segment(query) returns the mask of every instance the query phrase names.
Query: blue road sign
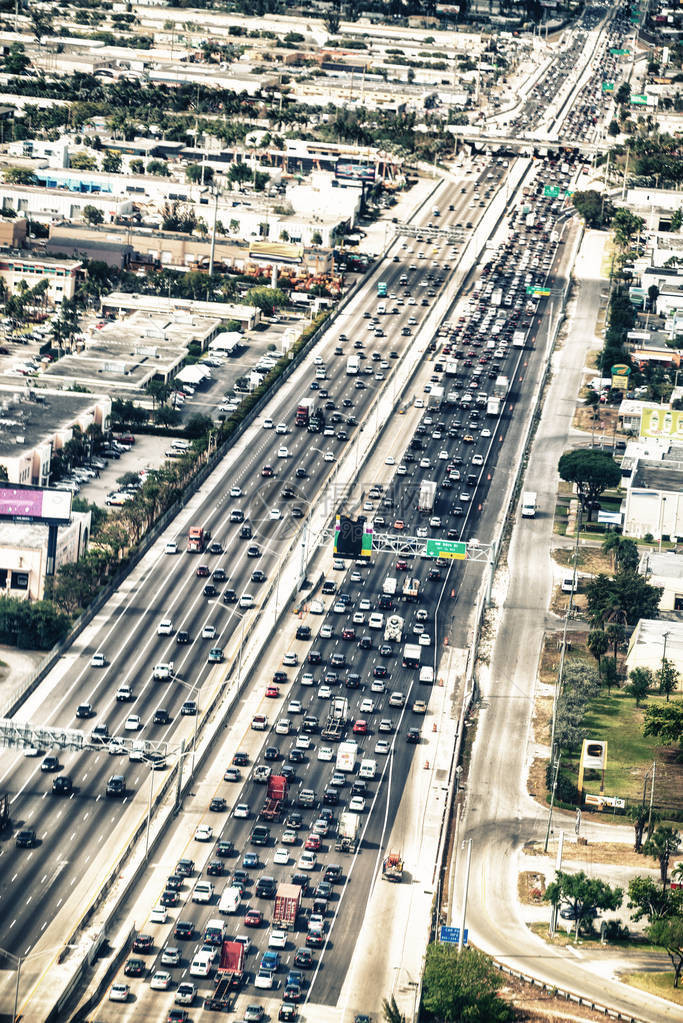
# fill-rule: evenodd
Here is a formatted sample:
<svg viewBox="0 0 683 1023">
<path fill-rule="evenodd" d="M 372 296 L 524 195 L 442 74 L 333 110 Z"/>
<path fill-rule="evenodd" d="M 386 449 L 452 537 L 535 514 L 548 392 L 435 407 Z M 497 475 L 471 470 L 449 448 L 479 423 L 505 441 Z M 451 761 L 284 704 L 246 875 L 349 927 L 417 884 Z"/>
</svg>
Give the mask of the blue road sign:
<svg viewBox="0 0 683 1023">
<path fill-rule="evenodd" d="M 440 936 L 439 940 L 444 943 L 459 943 L 460 937 L 460 928 L 442 925 L 440 929 Z M 463 944 L 466 945 L 468 940 L 468 930 L 466 927 L 464 934 L 464 940 Z"/>
</svg>

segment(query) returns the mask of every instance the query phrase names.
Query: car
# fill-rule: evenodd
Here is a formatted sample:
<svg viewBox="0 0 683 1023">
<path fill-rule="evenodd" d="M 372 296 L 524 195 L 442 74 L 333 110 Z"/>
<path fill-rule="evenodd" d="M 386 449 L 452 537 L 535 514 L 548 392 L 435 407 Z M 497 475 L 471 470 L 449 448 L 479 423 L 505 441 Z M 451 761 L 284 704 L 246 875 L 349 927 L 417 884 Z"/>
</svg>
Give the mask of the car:
<svg viewBox="0 0 683 1023">
<path fill-rule="evenodd" d="M 224 660 L 224 656 L 223 649 L 219 647 L 212 647 L 209 652 L 208 659 L 208 663 L 222 663 Z"/>
<path fill-rule="evenodd" d="M 249 757 L 248 753 L 241 751 L 237 751 L 232 758 L 232 764 L 235 766 L 247 766 L 249 763 Z"/>
<path fill-rule="evenodd" d="M 320 835 L 312 833 L 307 836 L 304 844 L 304 848 L 315 852 L 320 851 L 322 844 Z"/>
<path fill-rule="evenodd" d="M 298 745 L 291 748 L 288 754 L 288 760 L 292 763 L 304 763 L 306 758 L 303 748 L 298 748 Z M 304 740 L 308 740 L 308 736 L 303 736 Z"/>
<path fill-rule="evenodd" d="M 374 701 L 369 698 L 364 698 L 361 702 L 359 708 L 360 713 L 365 714 L 370 714 L 374 713 Z"/>
<path fill-rule="evenodd" d="M 297 653 L 293 651 L 290 651 L 284 654 L 283 661 L 283 666 L 294 666 L 298 665 L 298 657 Z"/>
<path fill-rule="evenodd" d="M 291 700 L 288 704 L 287 708 L 287 712 L 291 714 L 298 714 L 302 713 L 303 709 L 301 702 L 298 700 Z"/>
<path fill-rule="evenodd" d="M 287 942 L 287 935 L 285 931 L 280 929 L 273 929 L 269 936 L 268 944 L 270 948 L 285 949 Z"/>
<path fill-rule="evenodd" d="M 278 847 L 275 851 L 273 858 L 273 863 L 281 865 L 287 865 L 289 862 L 289 853 L 287 849 L 282 847 Z"/>
<path fill-rule="evenodd" d="M 301 854 L 298 861 L 298 868 L 301 870 L 311 871 L 315 869 L 317 865 L 317 855 L 312 851 L 304 850 Z"/>
<path fill-rule="evenodd" d="M 161 620 L 157 627 L 157 635 L 171 635 L 173 632 L 173 627 L 171 619 L 166 618 Z"/>
<path fill-rule="evenodd" d="M 137 958 L 129 958 L 126 963 L 123 971 L 125 976 L 131 976 L 136 977 L 144 975 L 146 968 L 144 960 Z"/>
<path fill-rule="evenodd" d="M 258 854 L 253 852 L 244 852 L 242 859 L 242 864 L 245 869 L 253 869 L 258 867 L 260 862 Z"/>
<path fill-rule="evenodd" d="M 278 698 L 280 695 L 280 691 L 279 686 L 275 685 L 271 683 L 266 686 L 265 693 L 266 698 Z M 254 726 L 252 721 L 252 723 L 252 729 Z"/>
<path fill-rule="evenodd" d="M 354 722 L 353 729 L 353 734 L 358 734 L 363 735 L 367 734 L 367 721 L 364 719 L 358 719 Z"/>
<path fill-rule="evenodd" d="M 394 691 L 390 694 L 389 701 L 389 705 L 395 707 L 403 707 L 405 702 L 405 698 L 403 694 L 399 691 Z"/>
<path fill-rule="evenodd" d="M 95 711 L 90 703 L 84 703 L 78 705 L 76 712 L 76 717 L 80 719 L 87 719 L 95 715 Z"/>
<path fill-rule="evenodd" d="M 109 1001 L 118 1002 L 127 1002 L 130 993 L 130 989 L 129 985 L 118 982 L 115 982 L 110 988 L 108 997 Z"/>
<path fill-rule="evenodd" d="M 411 744 L 419 744 L 421 735 L 420 730 L 417 728 L 412 727 L 408 729 L 406 735 L 406 741 Z"/>
<path fill-rule="evenodd" d="M 182 716 L 196 716 L 198 708 L 196 700 L 187 700 L 181 705 L 180 712 Z"/>
<path fill-rule="evenodd" d="M 297 841 L 297 834 L 295 830 L 288 828 L 283 833 L 281 837 L 281 841 L 286 845 L 294 845 Z"/>
<path fill-rule="evenodd" d="M 158 904 L 152 908 L 149 920 L 151 924 L 165 924 L 168 916 L 166 907 L 162 904 Z"/>
<path fill-rule="evenodd" d="M 92 656 L 90 663 L 90 667 L 95 667 L 97 668 L 106 666 L 107 662 L 104 654 L 100 652 L 95 652 Z"/>
<path fill-rule="evenodd" d="M 178 553 L 178 545 L 176 541 L 170 541 L 165 544 L 164 552 L 167 554 L 173 555 Z"/>
<path fill-rule="evenodd" d="M 245 914 L 244 923 L 246 927 L 260 927 L 263 921 L 263 915 L 261 911 L 250 907 Z"/>
<path fill-rule="evenodd" d="M 188 645 L 191 641 L 191 637 L 189 631 L 185 630 L 178 630 L 176 637 L 176 645 Z"/>
<path fill-rule="evenodd" d="M 250 814 L 250 810 L 248 804 L 244 803 L 239 803 L 234 806 L 233 812 L 233 817 L 243 819 L 249 818 Z"/>
<path fill-rule="evenodd" d="M 266 715 L 258 714 L 252 718 L 251 726 L 252 730 L 259 730 L 263 731 L 267 729 L 268 723 L 268 719 Z"/>
<path fill-rule="evenodd" d="M 193 1004 L 196 993 L 196 988 L 194 984 L 190 982 L 184 981 L 178 985 L 175 1001 L 179 1004 Z"/>
<path fill-rule="evenodd" d="M 427 709 L 426 701 L 422 700 L 415 700 L 412 707 L 412 712 L 419 714 L 425 714 Z"/>
<path fill-rule="evenodd" d="M 273 477 L 274 473 L 273 467 L 267 464 L 263 466 L 261 472 L 261 476 L 267 478 Z"/>
<path fill-rule="evenodd" d="M 285 735 L 289 734 L 290 730 L 290 721 L 286 718 L 282 718 L 277 721 L 275 727 L 275 734 Z"/>
<path fill-rule="evenodd" d="M 244 1014 L 244 1023 L 259 1023 L 263 1018 L 263 1007 L 259 1004 L 250 1004 L 245 1007 Z"/>
<path fill-rule="evenodd" d="M 139 731 L 142 726 L 141 718 L 137 715 L 133 714 L 129 715 L 125 722 L 124 727 L 124 731 Z"/>
<path fill-rule="evenodd" d="M 52 792 L 61 795 L 70 795 L 73 791 L 73 783 L 71 777 L 67 775 L 60 775 L 53 780 L 52 785 Z"/>
<path fill-rule="evenodd" d="M 166 1019 L 167 1023 L 189 1023 L 189 1018 L 186 1010 L 173 1008 L 169 1010 Z"/>
<path fill-rule="evenodd" d="M 211 825 L 205 824 L 201 824 L 196 827 L 194 838 L 195 841 L 204 842 L 210 841 L 213 837 L 213 829 Z"/>
<path fill-rule="evenodd" d="M 282 1023 L 292 1023 L 292 1021 L 296 1021 L 298 1014 L 296 1005 L 292 1002 L 283 1002 L 280 1007 L 278 1013 L 278 1020 Z M 287 987 L 285 990 L 285 996 L 287 996 Z"/>
<path fill-rule="evenodd" d="M 42 772 L 51 773 L 61 769 L 61 764 L 58 757 L 53 755 L 47 755 L 41 763 L 40 769 Z"/>
<path fill-rule="evenodd" d="M 214 885 L 210 882 L 199 881 L 195 886 L 192 893 L 192 901 L 198 903 L 207 903 L 211 901 L 214 893 Z"/>
<path fill-rule="evenodd" d="M 173 933 L 175 938 L 181 940 L 191 940 L 194 936 L 195 930 L 193 922 L 180 920 L 176 922 Z M 134 945 L 133 948 L 135 952 L 135 945 Z M 150 939 L 150 946 L 151 944 L 151 937 Z"/>
<path fill-rule="evenodd" d="M 227 809 L 227 805 L 226 800 L 222 797 L 213 797 L 210 802 L 209 807 L 210 812 L 225 812 Z"/>
<path fill-rule="evenodd" d="M 279 520 L 282 516 L 280 509 L 276 508 L 272 508 L 269 512 L 269 518 L 272 520 Z"/>
<path fill-rule="evenodd" d="M 217 860 L 210 860 L 206 868 L 206 872 L 208 876 L 222 876 L 228 871 L 221 860 Z"/>
<path fill-rule="evenodd" d="M 378 726 L 378 731 L 381 733 L 389 733 L 393 732 L 393 721 L 390 719 L 381 719 Z"/>
<path fill-rule="evenodd" d="M 349 803 L 349 810 L 352 812 L 360 812 L 364 811 L 366 803 L 365 799 L 360 796 L 353 796 Z"/>
<path fill-rule="evenodd" d="M 157 970 L 152 977 L 150 981 L 150 988 L 153 990 L 166 990 L 170 987 L 171 979 L 171 974 L 164 970 Z"/>
</svg>

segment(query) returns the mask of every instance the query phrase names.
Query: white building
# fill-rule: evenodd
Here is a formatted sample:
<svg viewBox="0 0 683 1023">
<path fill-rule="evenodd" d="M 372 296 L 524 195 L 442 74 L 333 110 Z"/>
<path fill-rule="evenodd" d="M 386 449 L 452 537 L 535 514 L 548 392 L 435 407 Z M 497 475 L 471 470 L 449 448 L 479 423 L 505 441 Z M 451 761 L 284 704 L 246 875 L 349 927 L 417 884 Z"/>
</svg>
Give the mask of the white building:
<svg viewBox="0 0 683 1023">
<path fill-rule="evenodd" d="M 672 448 L 667 457 L 657 461 L 642 459 L 637 459 L 630 477 L 626 481 L 626 495 L 621 509 L 623 517 L 623 531 L 625 536 L 642 538 L 649 534 L 656 540 L 667 538 L 677 543 L 683 536 L 683 451 Z"/>
<path fill-rule="evenodd" d="M 659 619 L 640 619 L 631 637 L 626 658 L 626 666 L 629 673 L 636 667 L 648 668 L 654 672 L 660 669 L 664 656 L 683 676 L 683 623 Z"/>
<path fill-rule="evenodd" d="M 663 591 L 659 606 L 660 611 L 683 611 L 683 555 L 672 551 L 665 551 L 659 552 L 653 549 L 642 556 L 639 566 L 639 571 L 651 585 L 661 587 Z"/>
<path fill-rule="evenodd" d="M 82 262 L 74 260 L 39 259 L 29 255 L 14 255 L 2 254 L 0 258 L 0 276 L 4 281 L 9 293 L 15 292 L 22 281 L 30 288 L 44 280 L 48 282 L 48 298 L 54 304 L 60 304 L 64 298 L 73 299 L 79 274 L 83 267 Z"/>
<path fill-rule="evenodd" d="M 0 522 L 0 595 L 31 600 L 40 600 L 44 596 L 48 547 L 48 527 L 37 523 Z M 86 552 L 91 529 L 91 513 L 72 512 L 71 520 L 67 525 L 58 527 L 55 561 L 55 571 L 63 564 L 76 562 Z"/>
</svg>

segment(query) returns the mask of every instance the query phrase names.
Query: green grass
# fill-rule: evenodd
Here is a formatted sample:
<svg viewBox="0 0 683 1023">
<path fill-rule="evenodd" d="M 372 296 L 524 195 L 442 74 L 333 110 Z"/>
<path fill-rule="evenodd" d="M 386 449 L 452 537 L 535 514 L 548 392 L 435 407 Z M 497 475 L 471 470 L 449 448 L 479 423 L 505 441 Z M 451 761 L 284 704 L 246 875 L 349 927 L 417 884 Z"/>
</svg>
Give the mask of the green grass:
<svg viewBox="0 0 683 1023">
<path fill-rule="evenodd" d="M 673 988 L 673 971 L 666 972 L 637 972 L 630 974 L 621 974 L 620 980 L 647 992 L 669 1000 L 683 1006 L 683 987 Z"/>
<path fill-rule="evenodd" d="M 656 756 L 657 742 L 652 738 L 643 736 L 644 707 L 636 708 L 634 699 L 621 692 L 614 692 L 610 697 L 606 692 L 601 694 L 592 702 L 584 719 L 584 733 L 587 738 L 607 740 L 607 767 L 605 773 L 604 792 L 608 795 L 615 795 L 628 800 L 641 800 L 644 777 Z M 584 779 L 584 790 L 593 793 L 600 793 L 600 780 L 597 772 L 588 772 Z M 578 773 L 578 758 L 565 762 L 565 771 L 576 780 Z M 647 707 L 665 702 L 663 697 L 652 695 L 644 702 Z M 669 784 L 678 781 L 683 791 L 683 764 L 681 764 L 679 779 L 669 778 Z"/>
<path fill-rule="evenodd" d="M 583 932 L 579 936 L 578 941 L 575 941 L 573 925 L 569 935 L 567 931 L 567 921 L 560 920 L 551 939 L 547 922 L 532 922 L 527 925 L 532 932 L 551 945 L 563 947 L 569 945 L 577 945 L 589 948 L 616 947 L 624 949 L 634 949 L 638 952 L 657 950 L 659 948 L 646 939 L 636 936 L 607 941 L 603 944 L 597 931 L 587 936 Z"/>
</svg>

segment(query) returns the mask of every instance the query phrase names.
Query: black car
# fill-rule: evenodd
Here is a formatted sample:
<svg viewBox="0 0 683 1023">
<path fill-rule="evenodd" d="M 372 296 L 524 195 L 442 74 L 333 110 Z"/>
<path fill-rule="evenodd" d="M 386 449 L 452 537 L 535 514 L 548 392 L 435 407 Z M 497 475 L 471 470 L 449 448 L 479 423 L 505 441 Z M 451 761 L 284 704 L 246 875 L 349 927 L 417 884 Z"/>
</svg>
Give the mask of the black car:
<svg viewBox="0 0 683 1023">
<path fill-rule="evenodd" d="M 217 593 L 216 587 L 211 583 L 204 585 L 203 591 L 203 595 L 208 598 L 211 597 L 216 597 Z"/>
<path fill-rule="evenodd" d="M 182 716 L 195 716 L 197 713 L 197 702 L 193 700 L 189 700 L 184 702 L 181 706 L 180 712 Z"/>
<path fill-rule="evenodd" d="M 334 786 L 327 786 L 324 791 L 323 796 L 323 803 L 330 805 L 337 805 L 339 801 L 339 792 Z"/>
<path fill-rule="evenodd" d="M 261 556 L 261 551 L 257 544 L 251 544 L 247 549 L 247 556 L 251 558 L 257 558 Z"/>
<path fill-rule="evenodd" d="M 419 744 L 420 740 L 420 730 L 417 728 L 409 728 L 406 735 L 406 742 L 413 744 Z"/>
<path fill-rule="evenodd" d="M 301 625 L 297 628 L 296 635 L 296 639 L 302 640 L 306 640 L 310 639 L 311 634 L 311 630 L 309 626 L 305 625 Z"/>
<path fill-rule="evenodd" d="M 297 506 L 293 506 L 291 509 L 291 513 L 292 517 L 297 518 L 303 518 L 305 513 L 301 507 Z"/>
<path fill-rule="evenodd" d="M 373 676 L 376 678 L 386 678 L 388 675 L 388 670 L 385 664 L 376 664 L 373 668 Z"/>
<path fill-rule="evenodd" d="M 360 684 L 360 675 L 356 673 L 349 673 L 345 680 L 345 687 L 350 689 L 354 689 L 359 688 Z"/>
<path fill-rule="evenodd" d="M 225 812 L 227 809 L 227 804 L 225 799 L 221 797 L 214 797 L 211 801 L 209 806 L 209 810 L 213 812 Z"/>
<path fill-rule="evenodd" d="M 342 878 L 342 869 L 340 865 L 336 864 L 328 864 L 325 868 L 323 877 L 325 881 L 333 884 L 341 882 Z"/>
<path fill-rule="evenodd" d="M 95 711 L 90 703 L 85 703 L 83 704 L 79 704 L 76 711 L 76 717 L 80 719 L 87 719 L 95 715 Z"/>
<path fill-rule="evenodd" d="M 255 583 L 261 583 L 266 581 L 266 575 L 261 569 L 257 569 L 252 572 L 251 577 L 251 581 Z"/>
<path fill-rule="evenodd" d="M 234 843 L 230 840 L 218 840 L 216 851 L 218 856 L 226 858 L 234 855 Z"/>
<path fill-rule="evenodd" d="M 224 603 L 235 603 L 237 600 L 237 595 L 235 590 L 231 588 L 227 588 L 224 592 L 222 597 Z"/>
<path fill-rule="evenodd" d="M 212 572 L 212 577 L 215 582 L 224 582 L 227 578 L 225 570 L 221 568 L 217 568 Z"/>
<path fill-rule="evenodd" d="M 308 874 L 298 872 L 291 875 L 291 883 L 298 886 L 302 889 L 302 896 L 307 896 L 310 886 L 310 879 Z"/>
<path fill-rule="evenodd" d="M 124 975 L 134 977 L 139 977 L 144 975 L 146 968 L 144 960 L 137 958 L 129 958 L 124 967 Z"/>
<path fill-rule="evenodd" d="M 36 833 L 34 829 L 25 828 L 17 832 L 15 842 L 16 847 L 21 848 L 33 848 L 36 844 Z"/>
<path fill-rule="evenodd" d="M 301 729 L 303 733 L 313 734 L 317 733 L 319 726 L 319 722 L 317 717 L 313 715 L 308 715 L 303 718 Z"/>
<path fill-rule="evenodd" d="M 313 956 L 309 949 L 305 948 L 298 948 L 295 954 L 294 961 L 294 965 L 299 968 L 310 969 L 313 965 Z"/>
<path fill-rule="evenodd" d="M 268 761 L 274 761 L 279 760 L 280 756 L 280 752 L 278 748 L 270 746 L 265 748 L 264 755 L 264 759 Z"/>
<path fill-rule="evenodd" d="M 194 924 L 189 921 L 183 921 L 179 920 L 174 927 L 174 938 L 181 940 L 190 940 L 194 937 L 195 931 Z"/>
<path fill-rule="evenodd" d="M 379 655 L 382 657 L 389 657 L 393 655 L 393 647 L 387 643 L 382 643 L 379 648 Z"/>
<path fill-rule="evenodd" d="M 71 777 L 67 775 L 62 775 L 55 778 L 52 783 L 52 792 L 56 794 L 70 795 L 73 791 L 73 785 Z"/>
<path fill-rule="evenodd" d="M 219 542 L 213 541 L 209 547 L 209 553 L 214 554 L 223 554 L 223 547 Z"/>
<path fill-rule="evenodd" d="M 210 860 L 206 868 L 206 874 L 209 876 L 222 876 L 226 873 L 226 869 L 221 860 Z"/>
<path fill-rule="evenodd" d="M 175 874 L 182 878 L 188 877 L 193 873 L 195 865 L 193 860 L 188 858 L 182 858 L 176 863 Z"/>
<path fill-rule="evenodd" d="M 278 1020 L 282 1023 L 291 1023 L 297 1019 L 297 1006 L 292 1002 L 284 1002 L 280 1007 L 278 1014 Z M 289 988 L 285 988 L 284 997 L 288 997 Z M 301 991 L 297 987 L 296 991 Z"/>
<path fill-rule="evenodd" d="M 295 477 L 303 479 L 308 477 L 308 471 L 303 467 L 298 467 L 295 473 Z"/>
<path fill-rule="evenodd" d="M 301 763 L 305 762 L 305 755 L 303 750 L 298 749 L 294 747 L 289 751 L 288 756 L 289 761 L 293 763 Z"/>
<path fill-rule="evenodd" d="M 237 751 L 232 758 L 232 764 L 235 766 L 247 766 L 249 763 L 249 757 L 247 753 L 241 751 Z"/>
<path fill-rule="evenodd" d="M 255 891 L 255 896 L 263 898 L 274 898 L 276 892 L 277 884 L 274 878 L 265 876 L 262 876 L 257 883 Z"/>
<path fill-rule="evenodd" d="M 183 884 L 184 876 L 180 874 L 176 873 L 170 875 L 167 879 L 166 888 L 173 891 L 177 891 L 181 889 Z"/>
<path fill-rule="evenodd" d="M 303 827 L 304 822 L 301 813 L 294 811 L 287 815 L 285 823 L 287 828 L 298 830 Z"/>
<path fill-rule="evenodd" d="M 153 949 L 153 939 L 151 935 L 143 933 L 139 933 L 135 937 L 132 948 L 134 952 L 145 954 L 150 954 Z"/>
<path fill-rule="evenodd" d="M 172 907 L 178 905 L 179 897 L 177 891 L 168 888 L 162 892 L 160 899 L 161 904 L 166 907 Z"/>
<path fill-rule="evenodd" d="M 191 643 L 191 638 L 189 632 L 186 630 L 179 630 L 176 634 L 176 643 L 180 645 L 185 645 Z"/>
<path fill-rule="evenodd" d="M 171 718 L 167 711 L 163 708 L 157 708 L 154 714 L 153 719 L 153 724 L 161 724 L 163 725 L 171 723 Z"/>
</svg>

